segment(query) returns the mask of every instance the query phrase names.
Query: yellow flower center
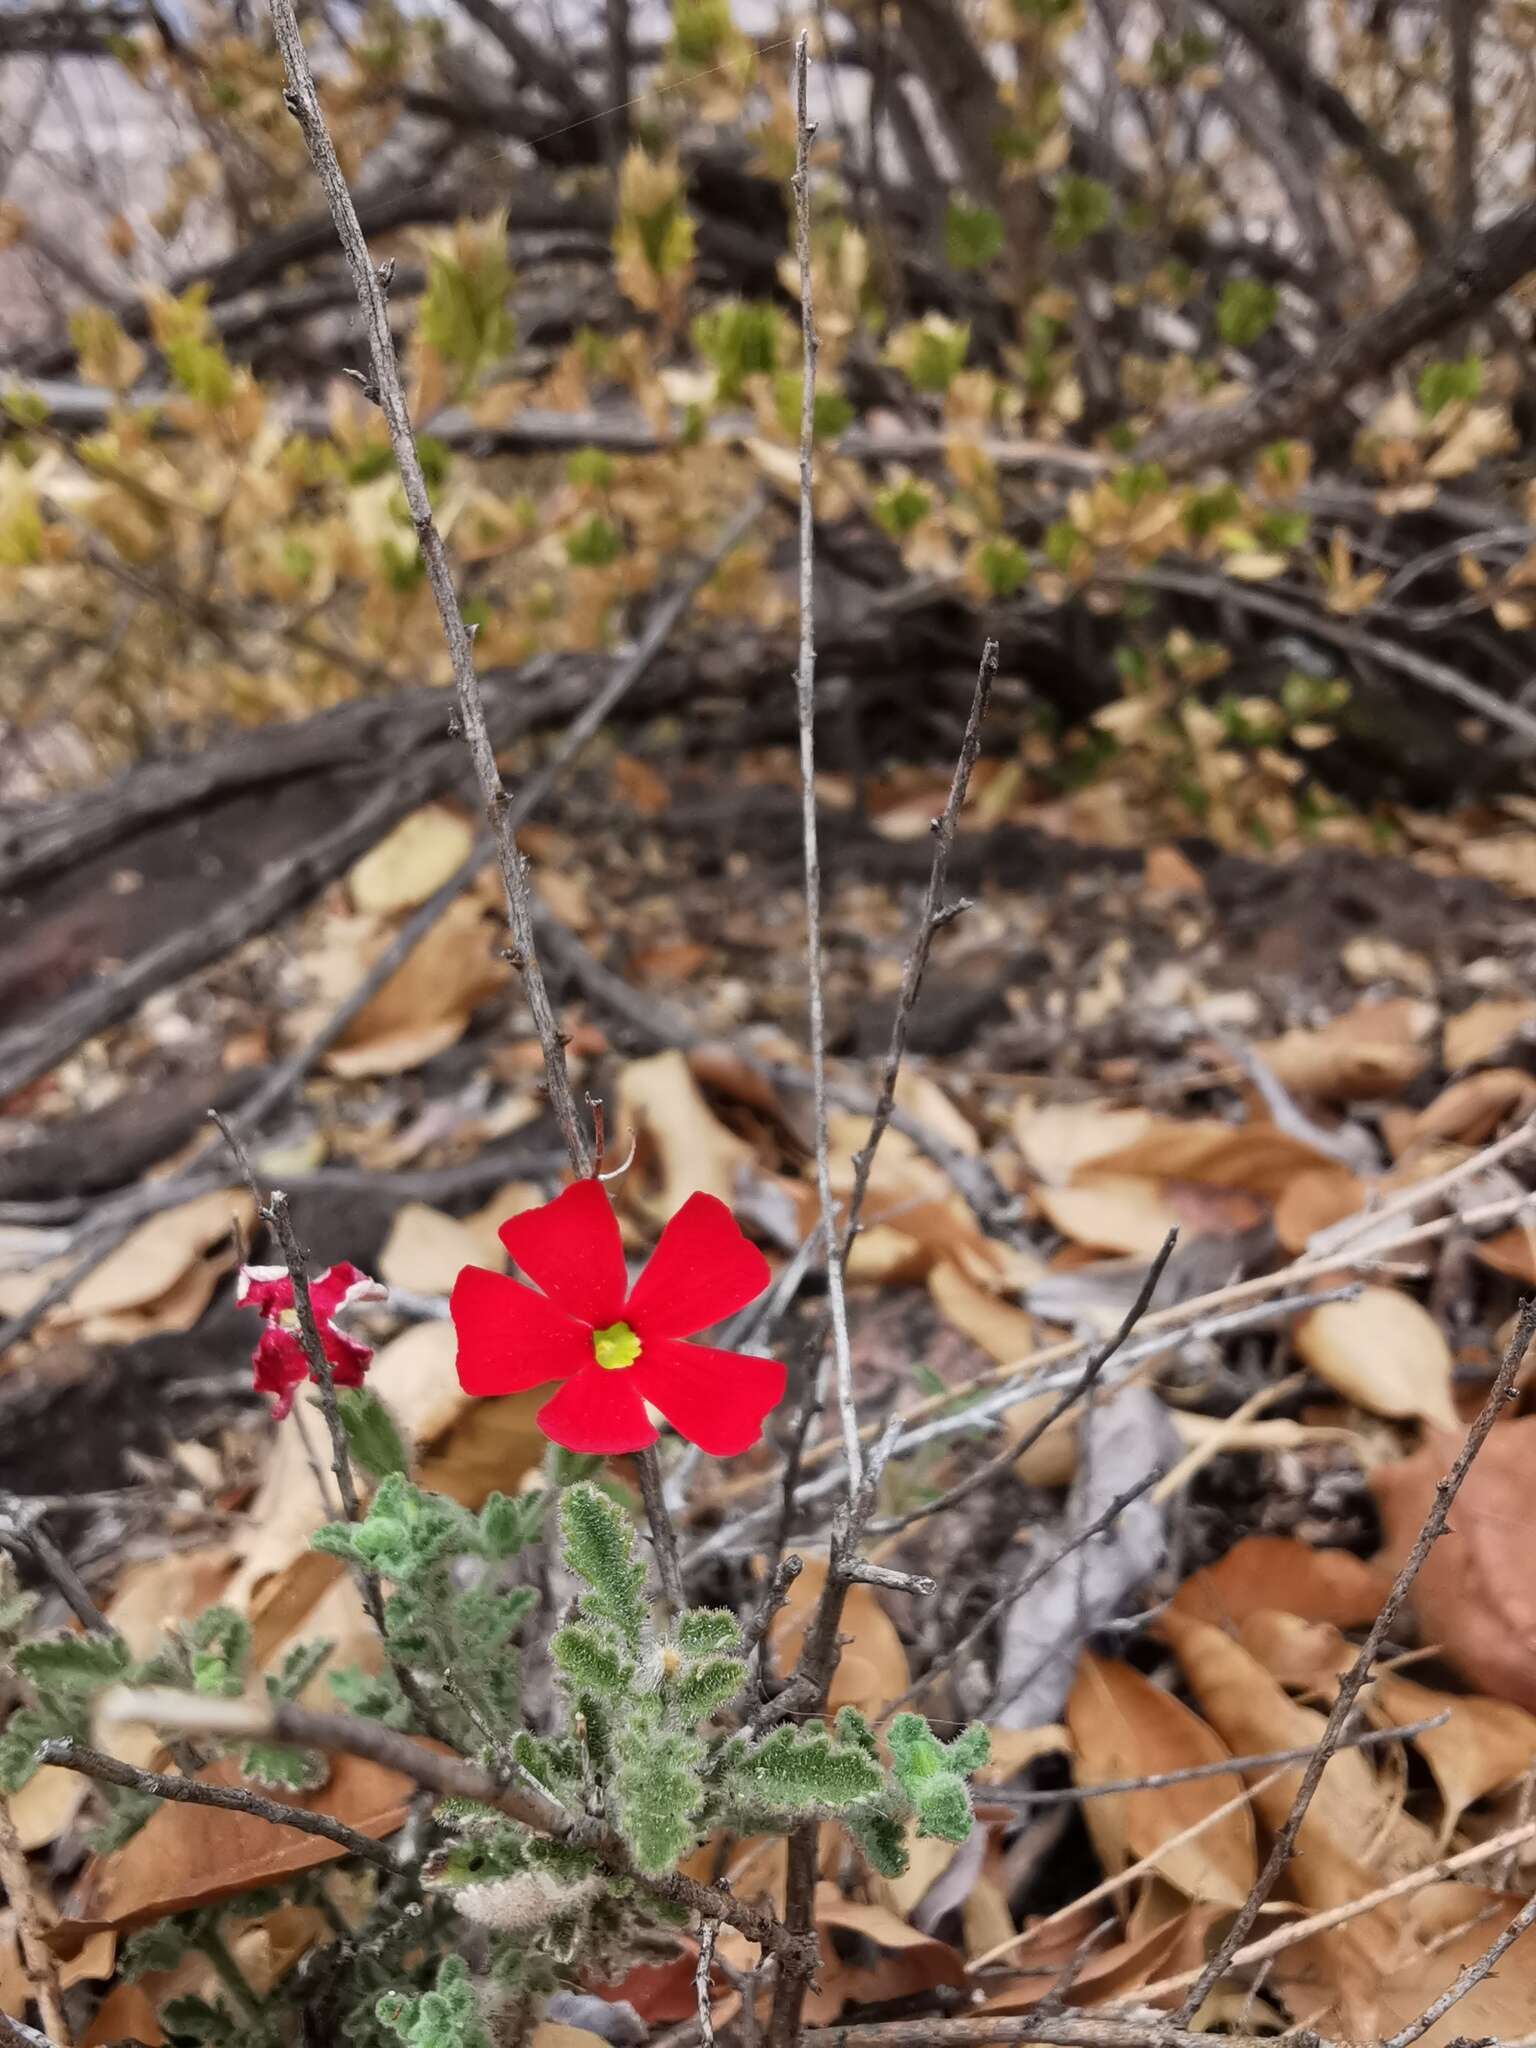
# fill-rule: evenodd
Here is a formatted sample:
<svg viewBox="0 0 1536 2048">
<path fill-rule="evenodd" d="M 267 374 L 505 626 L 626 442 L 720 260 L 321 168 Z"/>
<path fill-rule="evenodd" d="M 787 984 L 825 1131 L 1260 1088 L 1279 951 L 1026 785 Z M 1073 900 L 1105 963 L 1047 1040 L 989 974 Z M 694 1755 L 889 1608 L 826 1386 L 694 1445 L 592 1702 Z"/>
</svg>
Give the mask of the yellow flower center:
<svg viewBox="0 0 1536 2048">
<path fill-rule="evenodd" d="M 596 1361 L 602 1369 L 612 1371 L 627 1369 L 637 1361 L 641 1352 L 641 1340 L 625 1322 L 617 1322 L 593 1333 L 593 1349 Z"/>
</svg>

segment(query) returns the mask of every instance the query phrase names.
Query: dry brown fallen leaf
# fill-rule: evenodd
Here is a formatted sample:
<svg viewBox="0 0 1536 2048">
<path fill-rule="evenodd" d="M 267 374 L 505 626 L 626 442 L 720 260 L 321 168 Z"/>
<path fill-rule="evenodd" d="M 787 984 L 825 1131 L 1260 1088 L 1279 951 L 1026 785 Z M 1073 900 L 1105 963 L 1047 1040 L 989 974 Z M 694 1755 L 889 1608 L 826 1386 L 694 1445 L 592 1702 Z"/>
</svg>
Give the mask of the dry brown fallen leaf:
<svg viewBox="0 0 1536 2048">
<path fill-rule="evenodd" d="M 1500 885 L 1512 894 L 1528 897 L 1536 894 L 1536 834 L 1518 833 L 1483 837 L 1464 841 L 1457 850 L 1461 865 L 1469 872 Z"/>
<path fill-rule="evenodd" d="M 123 1934 L 172 1913 L 191 1911 L 294 1876 L 346 1854 L 340 1846 L 320 1837 L 274 1826 L 256 1816 L 212 1807 L 168 1804 L 158 1809 L 123 1848 L 89 1861 L 72 1894 L 65 1915 L 48 1936 L 60 1954 L 73 1954 L 87 1937 L 106 1927 Z M 402 1826 L 416 1789 L 413 1780 L 361 1758 L 336 1754 L 327 1783 L 317 1791 L 285 1795 L 291 1804 L 339 1819 L 358 1832 L 382 1840 Z M 196 1774 L 202 1781 L 227 1786 L 240 1784 L 235 1759 L 219 1759 Z"/>
<path fill-rule="evenodd" d="M 337 1045 L 324 1057 L 328 1070 L 349 1078 L 407 1072 L 458 1041 L 478 1004 L 503 987 L 511 970 L 494 952 L 492 933 L 476 901 L 463 897 L 451 905 L 395 973 L 349 1024 Z M 376 927 L 353 942 L 347 966 L 331 999 L 356 983 L 393 936 L 390 930 Z"/>
<path fill-rule="evenodd" d="M 353 866 L 346 879 L 354 906 L 360 913 L 385 916 L 413 908 L 427 900 L 463 863 L 473 843 L 473 833 L 466 820 L 442 804 L 430 804 L 407 816 Z"/>
<path fill-rule="evenodd" d="M 920 1932 L 884 1906 L 845 1899 L 834 1885 L 823 1883 L 817 1886 L 814 1909 L 817 1926 L 822 1932 L 823 1964 L 804 2010 L 811 2025 L 829 2025 L 848 2004 L 907 1997 L 944 1985 L 959 1988 L 967 1983 L 963 1958 L 948 1944 Z M 833 1929 L 855 1937 L 873 1951 L 868 1961 L 842 1961 L 826 1934 Z"/>
<path fill-rule="evenodd" d="M 1448 1530 L 1430 1550 L 1409 1596 L 1423 1640 L 1438 1644 L 1447 1660 L 1480 1691 L 1536 1711 L 1536 1585 L 1529 1568 L 1533 1476 L 1536 1471 L 1536 1416 L 1498 1423 L 1490 1433 L 1458 1494 Z M 1433 1502 L 1436 1487 L 1460 1449 L 1460 1433 L 1435 1430 L 1413 1456 L 1375 1469 L 1369 1479 L 1383 1522 L 1383 1563 L 1396 1570 L 1406 1557 Z"/>
<path fill-rule="evenodd" d="M 1202 876 L 1176 846 L 1164 843 L 1150 846 L 1144 856 L 1141 887 L 1145 895 L 1156 897 L 1164 897 L 1184 895 L 1205 896 L 1205 885 Z"/>
<path fill-rule="evenodd" d="M 1522 1223 L 1492 1237 L 1477 1242 L 1472 1249 L 1481 1262 L 1527 1286 L 1536 1285 L 1536 1224 Z"/>
<path fill-rule="evenodd" d="M 920 1280 L 936 1260 L 950 1260 L 970 1279 L 984 1285 L 1019 1284 L 1034 1276 L 1034 1269 L 983 1234 L 972 1212 L 939 1168 L 922 1156 L 905 1133 L 888 1129 L 874 1165 L 863 1210 L 865 1222 L 847 1269 L 854 1281 Z M 869 1119 L 840 1111 L 829 1119 L 830 1165 L 834 1194 L 846 1197 L 853 1182 L 853 1162 L 868 1136 Z M 796 1228 L 803 1235 L 816 1226 L 819 1215 L 814 1185 L 809 1177 L 790 1184 L 789 1191 L 797 1206 Z"/>
<path fill-rule="evenodd" d="M 1432 1005 L 1409 996 L 1360 1004 L 1316 1031 L 1292 1030 L 1280 1038 L 1254 1046 L 1255 1053 L 1287 1090 L 1335 1102 L 1366 1100 L 1397 1093 L 1422 1072 L 1431 1057 L 1428 1038 L 1438 1015 Z"/>
<path fill-rule="evenodd" d="M 634 1171 L 621 1184 L 626 1201 L 637 1204 L 650 1222 L 666 1222 L 695 1190 L 709 1193 L 730 1205 L 735 1204 L 737 1175 L 756 1158 L 750 1145 L 727 1128 L 710 1109 L 682 1052 L 670 1050 L 627 1063 L 619 1077 L 613 1121 L 614 1142 L 627 1144 L 627 1131 L 636 1131 L 643 1147 Z"/>
<path fill-rule="evenodd" d="M 1444 1726 L 1422 1730 L 1411 1739 L 1432 1773 L 1445 1805 L 1435 1851 L 1443 1854 L 1467 1807 L 1518 1781 L 1536 1761 L 1536 1717 L 1512 1703 L 1479 1695 L 1459 1695 L 1428 1687 L 1394 1673 L 1381 1674 L 1366 1697 L 1366 1711 L 1385 1725 L 1404 1726 L 1446 1715 Z"/>
<path fill-rule="evenodd" d="M 1354 1300 L 1327 1303 L 1297 1319 L 1292 1329 L 1295 1352 L 1310 1369 L 1353 1403 L 1375 1414 L 1399 1418 L 1414 1417 L 1451 1427 L 1457 1420 L 1452 1394 L 1453 1358 L 1444 1335 L 1428 1312 L 1408 1295 L 1389 1287 L 1365 1286 Z"/>
<path fill-rule="evenodd" d="M 1181 1218 L 1157 1180 L 1138 1175 L 1101 1173 L 1095 1170 L 1068 1187 L 1039 1187 L 1033 1192 L 1036 1204 L 1055 1230 L 1078 1245 L 1147 1258 L 1157 1254 L 1170 1230 L 1180 1226 Z"/>
<path fill-rule="evenodd" d="M 1294 1255 L 1303 1251 L 1313 1235 L 1359 1212 L 1370 1198 L 1371 1185 L 1342 1166 L 1323 1167 L 1298 1175 L 1286 1188 L 1272 1211 L 1274 1231 L 1282 1246 Z"/>
<path fill-rule="evenodd" d="M 1297 2022 L 1347 2040 L 1367 2041 L 1389 2036 L 1418 2017 L 1454 1982 L 1461 1968 L 1476 1961 L 1525 1902 L 1523 1897 L 1450 1882 L 1428 1887 L 1405 1901 L 1399 1937 L 1373 1970 L 1345 1953 L 1347 1928 L 1309 1939 L 1277 1957 L 1272 1980 Z M 1518 1951 L 1477 1985 L 1421 2037 L 1421 2048 L 1444 2048 L 1457 2039 L 1521 2040 L 1536 2032 L 1536 1973 L 1520 1962 Z"/>
<path fill-rule="evenodd" d="M 1012 1125 L 1015 1141 L 1033 1177 L 1050 1186 L 1066 1186 L 1079 1170 L 1143 1137 L 1156 1122 L 1151 1112 L 1141 1108 L 1113 1108 L 1099 1101 L 1038 1106 L 1024 1096 L 1014 1106 Z"/>
<path fill-rule="evenodd" d="M 907 1691 L 911 1673 L 902 1640 L 871 1586 L 855 1585 L 848 1590 L 841 1631 L 853 1639 L 838 1665 L 828 1703 L 829 1714 L 847 1703 L 872 1716 Z M 827 1559 L 805 1555 L 803 1568 L 770 1630 L 769 1643 L 777 1671 L 787 1676 L 799 1656 L 807 1627 L 826 1581 Z"/>
<path fill-rule="evenodd" d="M 1028 1729 L 990 1728 L 991 1751 L 989 1761 L 972 1774 L 972 1782 L 978 1786 L 994 1786 L 1006 1784 L 1039 1756 L 1050 1754 L 1072 1754 L 1071 1734 L 1064 1724 L 1054 1723 Z"/>
<path fill-rule="evenodd" d="M 1348 1748 L 1337 1753 L 1327 1766 L 1301 1828 L 1289 1879 L 1296 1896 L 1310 1908 L 1325 1909 L 1364 1895 L 1381 1878 L 1391 1878 L 1430 1860 L 1430 1831 L 1402 1813 L 1396 1795 L 1367 1752 Z M 1156 1625 L 1176 1654 L 1199 1708 L 1234 1755 L 1316 1747 L 1325 1725 L 1325 1716 L 1292 1700 L 1259 1660 L 1222 1630 L 1170 1608 Z M 1279 1829 L 1289 1814 L 1303 1767 L 1299 1763 L 1255 1788 L 1255 1805 L 1268 1828 Z"/>
<path fill-rule="evenodd" d="M 1157 1117 L 1150 1128 L 1132 1142 L 1101 1156 L 1095 1163 L 1095 1171 L 1193 1182 L 1207 1187 L 1248 1192 L 1273 1203 L 1296 1175 L 1333 1163 L 1325 1153 L 1261 1120 L 1234 1126 L 1212 1118 L 1183 1121 Z"/>
<path fill-rule="evenodd" d="M 232 1263 L 232 1224 L 248 1233 L 254 1221 L 254 1202 L 245 1188 L 210 1191 L 146 1220 L 63 1301 L 47 1314 L 49 1330 L 79 1329 L 87 1342 L 125 1342 L 149 1335 L 191 1329 L 207 1306 L 221 1273 Z M 27 1270 L 0 1275 L 0 1316 L 24 1313 L 67 1268 L 69 1260 L 37 1262 Z"/>
<path fill-rule="evenodd" d="M 1252 1812 L 1240 1807 L 1176 1848 L 1164 1846 L 1231 1800 L 1232 1782 L 1214 1776 L 1125 1795 L 1107 1794 L 1084 1802 L 1084 1817 L 1106 1875 L 1115 1875 L 1146 1856 L 1160 1875 L 1188 1899 L 1237 1908 L 1248 1894 L 1257 1872 Z M 1213 1730 L 1179 1701 L 1129 1665 L 1083 1653 L 1065 1714 L 1075 1747 L 1074 1780 L 1081 1786 L 1166 1773 L 1223 1761 L 1231 1754 Z"/>
<path fill-rule="evenodd" d="M 1172 1608 L 1194 1618 L 1219 1624 L 1236 1624 L 1257 1610 L 1280 1607 L 1293 1614 L 1345 1628 L 1367 1626 L 1378 1613 L 1390 1584 L 1390 1575 L 1340 1549 L 1319 1550 L 1292 1537 L 1257 1535 L 1243 1538 L 1219 1560 L 1186 1578 L 1173 1595 Z"/>
<path fill-rule="evenodd" d="M 1525 998 L 1490 998 L 1477 1003 L 1446 1022 L 1443 1035 L 1443 1057 L 1446 1068 L 1453 1072 L 1489 1059 L 1504 1051 L 1514 1037 L 1536 1022 L 1536 1000 Z"/>
<path fill-rule="evenodd" d="M 1501 1130 L 1528 1116 L 1536 1105 L 1536 1077 L 1517 1067 L 1487 1068 L 1453 1082 L 1405 1128 L 1412 1144 L 1436 1140 L 1475 1146 L 1485 1143 Z"/>
<path fill-rule="evenodd" d="M 1002 1365 L 1027 1357 L 1039 1342 L 1034 1318 L 973 1281 L 948 1259 L 931 1266 L 927 1278 L 930 1294 L 947 1321 Z M 1026 1484 L 1056 1488 L 1069 1483 L 1078 1463 L 1076 1418 L 1064 1413 L 1022 1454 L 1016 1469 Z M 1055 1397 L 1042 1395 L 1022 1398 L 999 1417 L 1002 1427 L 1016 1439 L 1022 1439 L 1057 1406 Z"/>
<path fill-rule="evenodd" d="M 151 1972 L 129 1983 L 118 1983 L 107 1994 L 81 2042 L 81 2048 L 125 2048 L 128 2042 L 154 2048 L 166 2041 L 154 2015 L 174 1997 L 188 1995 L 213 1999 L 221 1987 L 209 1958 L 194 1949 L 170 1972 Z M 262 1997 L 312 1948 L 328 1944 L 336 1936 L 320 1908 L 285 1903 L 242 1925 L 234 1913 L 224 1920 L 221 1930 L 242 1977 Z"/>
<path fill-rule="evenodd" d="M 14 1913 L 8 1910 L 0 1913 L 0 2013 L 20 2016 L 24 2013 L 31 1995 L 29 1979 L 22 1961 L 16 1929 Z"/>
<path fill-rule="evenodd" d="M 1090 2009 L 1138 1997 L 1141 1987 L 1186 1970 L 1197 1970 L 1205 1961 L 1211 1931 L 1224 1909 L 1197 1904 L 1153 1927 L 1138 1929 L 1105 1949 L 1088 1949 L 1086 1961 L 1070 1970 L 1069 2007 Z M 1004 2014 L 1029 2012 L 1057 1977 L 1066 1977 L 1085 1941 L 1097 1926 L 1101 1908 L 1089 1908 L 1092 1917 L 1049 1932 L 1038 1947 L 1024 1942 L 1011 1959 L 1021 1974 L 987 1997 L 976 2010 Z M 1175 1991 L 1157 2001 L 1166 2008 L 1176 2004 L 1183 1993 Z"/>
<path fill-rule="evenodd" d="M 498 1240 L 494 1223 L 476 1218 L 456 1219 L 422 1202 L 408 1201 L 397 1212 L 376 1264 L 378 1277 L 392 1287 L 424 1295 L 447 1295 L 464 1266 L 474 1265 L 503 1273 L 509 1261 Z"/>
</svg>

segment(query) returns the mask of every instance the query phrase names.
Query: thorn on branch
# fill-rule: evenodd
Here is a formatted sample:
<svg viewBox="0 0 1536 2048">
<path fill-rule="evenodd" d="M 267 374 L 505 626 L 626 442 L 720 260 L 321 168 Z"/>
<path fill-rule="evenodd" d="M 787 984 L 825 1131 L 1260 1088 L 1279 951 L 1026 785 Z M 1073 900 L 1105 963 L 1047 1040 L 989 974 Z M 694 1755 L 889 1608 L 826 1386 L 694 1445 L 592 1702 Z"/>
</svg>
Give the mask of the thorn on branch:
<svg viewBox="0 0 1536 2048">
<path fill-rule="evenodd" d="M 382 402 L 378 386 L 373 378 L 358 370 L 346 366 L 341 373 L 357 384 L 365 400 L 376 406 L 380 406 Z"/>
<path fill-rule="evenodd" d="M 285 87 L 282 94 L 283 102 L 288 112 L 297 120 L 302 120 L 302 106 L 297 92 L 290 87 Z"/>
</svg>

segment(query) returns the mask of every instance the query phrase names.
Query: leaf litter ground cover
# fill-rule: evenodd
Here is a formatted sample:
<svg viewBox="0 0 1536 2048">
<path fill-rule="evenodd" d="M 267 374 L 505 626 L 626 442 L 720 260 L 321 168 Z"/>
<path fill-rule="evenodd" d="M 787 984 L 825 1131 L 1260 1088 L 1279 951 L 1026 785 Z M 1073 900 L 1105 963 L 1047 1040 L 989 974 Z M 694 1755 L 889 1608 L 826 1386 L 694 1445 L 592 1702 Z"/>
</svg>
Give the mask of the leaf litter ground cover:
<svg viewBox="0 0 1536 2048">
<path fill-rule="evenodd" d="M 1536 1098 L 1517 957 L 1473 948 L 1525 914 L 1490 907 L 1488 932 L 1373 920 L 1318 957 L 1316 981 L 1229 958 L 1284 931 L 1285 912 L 1235 941 L 1199 872 L 1156 853 L 1043 903 L 1003 875 L 937 948 L 937 985 L 990 982 L 991 1017 L 908 1064 L 848 1266 L 861 1419 L 909 1418 L 878 1503 L 876 1563 L 938 1580 L 938 1598 L 852 1587 L 829 1707 L 880 1718 L 914 1698 L 938 1726 L 991 1723 L 994 1743 L 965 1846 L 928 1839 L 899 1878 L 862 1873 L 828 1830 L 815 1904 L 824 1957 L 807 2024 L 873 2011 L 1024 2013 L 1057 1982 L 1074 2010 L 1175 2006 L 1253 1878 L 1360 1631 L 1417 1530 L 1535 1264 L 1521 1210 L 1530 1170 L 1517 1136 Z M 1360 1715 L 1359 1741 L 1328 1766 L 1260 1964 L 1236 1966 L 1200 2020 L 1258 2030 L 1295 2018 L 1358 2038 L 1409 2020 L 1482 1949 L 1523 1897 L 1536 1699 L 1536 1629 L 1523 1609 L 1525 1420 L 1499 1422 Z M 352 1579 L 309 1544 L 323 1517 L 310 1462 L 328 1455 L 309 1401 L 277 1432 L 234 1390 L 251 1331 L 214 1304 L 231 1293 L 227 1223 L 253 1224 L 247 1197 L 202 1195 L 149 1220 L 88 1286 L 53 1310 L 9 1378 L 56 1419 L 85 1360 L 171 1347 L 206 1383 L 193 1437 L 96 1450 L 113 1497 L 70 1522 L 110 1621 L 143 1648 L 215 1598 L 246 1618 L 256 1674 L 320 1635 L 356 1670 L 384 1668 Z M 782 1276 L 816 1217 L 805 1095 L 774 1072 L 794 1056 L 793 879 L 722 894 L 663 831 L 588 863 L 554 825 L 529 847 L 570 930 L 592 929 L 587 904 L 626 889 L 625 1010 L 571 1006 L 572 1051 L 629 1166 L 610 1187 L 632 1269 L 689 1189 L 728 1203 Z M 404 994 L 381 1040 L 402 1050 L 366 1075 L 340 1059 L 258 1170 L 314 1175 L 306 1236 L 376 1272 L 395 1299 L 359 1322 L 377 1348 L 368 1382 L 398 1422 L 421 1480 L 471 1508 L 537 1478 L 539 1392 L 473 1401 L 459 1384 L 445 1299 L 462 1269 L 507 1270 L 496 1227 L 554 1191 L 549 1169 L 431 1202 L 391 1194 L 412 1171 L 446 1176 L 508 1139 L 537 1158 L 543 1115 L 531 1051 L 483 1004 L 423 1055 Z M 316 1962 L 360 1907 L 346 1857 L 240 1814 L 170 1806 L 128 1846 L 99 1855 L 56 1895 L 64 1978 L 109 1994 L 87 2039 L 158 2038 L 150 2016 L 176 1996 L 216 1989 L 202 1953 L 113 1989 L 127 1934 L 168 1911 L 220 1913 L 249 1982 Z M 386 842 L 295 933 L 116 1037 L 112 1061 L 163 1077 L 211 1006 L 239 1056 L 286 1045 L 305 1004 L 335 990 L 357 920 L 408 914 Z M 768 1455 L 675 1472 L 685 1561 L 707 1594 L 750 1613 L 780 1491 Z M 833 1045 L 857 1043 L 861 1009 L 888 997 L 909 913 L 901 887 L 854 879 L 829 897 Z M 831 1441 L 812 1441 L 788 1538 L 805 1563 L 764 1641 L 768 1692 L 792 1672 L 824 1573 Z M 22 1849 L 78 1869 L 86 1780 L 49 1769 L 9 1800 Z M 693 2014 L 698 1944 L 681 1936 L 672 1953 L 595 1989 L 659 2029 Z M 1050 1420 L 1065 1372 L 1117 1329 L 1169 1231 L 1178 1231 L 1149 1310 L 1100 1379 L 1091 1410 Z M 720 1836 L 688 1861 L 747 1897 L 783 1899 L 784 1845 Z M 1517 1952 L 1438 2029 L 1516 2034 L 1536 2026 Z M 307 1800 L 382 1841 L 403 1819 L 335 1761 Z M 803 1362 L 820 1310 L 770 1287 L 768 1315 L 732 1341 Z M 708 1027 L 690 1047 L 625 1053 L 649 1004 L 692 1006 Z M 748 1943 L 725 1929 L 711 1964 L 716 2024 L 739 2020 Z M 832 1186 L 846 1195 L 868 1115 L 833 1108 Z M 142 1725 L 104 1738 L 141 1769 L 173 1761 Z M 999 950 L 1024 941 L 1048 967 L 1023 1000 Z M 1137 1494 L 1073 1560 L 1041 1573 L 1106 1504 Z M 381 1187 L 356 1221 L 326 1169 Z M 438 829 L 436 812 L 410 824 L 411 869 Z M 978 1186 L 1000 1191 L 1008 1221 L 976 1206 Z M 90 1089 L 88 1056 L 53 1086 Z M 299 1695 L 329 1704 L 323 1671 Z"/>
</svg>

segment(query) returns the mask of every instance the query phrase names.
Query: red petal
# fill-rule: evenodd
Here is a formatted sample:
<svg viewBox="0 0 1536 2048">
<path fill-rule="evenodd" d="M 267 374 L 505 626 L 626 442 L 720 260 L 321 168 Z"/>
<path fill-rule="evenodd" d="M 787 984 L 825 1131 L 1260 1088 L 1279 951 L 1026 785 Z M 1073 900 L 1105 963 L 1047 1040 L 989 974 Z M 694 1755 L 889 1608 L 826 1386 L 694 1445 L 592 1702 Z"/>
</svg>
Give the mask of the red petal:
<svg viewBox="0 0 1536 2048">
<path fill-rule="evenodd" d="M 604 1188 L 594 1179 L 577 1180 L 551 1202 L 507 1220 L 498 1231 L 501 1241 L 520 1269 L 569 1314 L 596 1328 L 608 1327 L 622 1315 L 627 1278 L 619 1226 Z"/>
<path fill-rule="evenodd" d="M 235 1300 L 237 1306 L 254 1309 L 265 1318 L 273 1318 L 294 1306 L 292 1281 L 285 1268 L 241 1266 L 238 1273 Z"/>
<path fill-rule="evenodd" d="M 539 1410 L 536 1420 L 549 1439 L 579 1454 L 616 1454 L 644 1449 L 655 1442 L 657 1433 L 647 1416 L 633 1369 L 608 1371 L 589 1359 L 590 1369 L 575 1373 Z"/>
<path fill-rule="evenodd" d="M 316 1320 L 323 1328 L 349 1298 L 360 1300 L 381 1300 L 387 1298 L 387 1289 L 349 1262 L 340 1262 L 315 1276 L 310 1282 L 310 1297 Z"/>
<path fill-rule="evenodd" d="M 332 1377 L 334 1385 L 356 1387 L 364 1384 L 364 1377 L 373 1355 L 372 1348 L 349 1337 L 333 1328 L 325 1328 L 322 1333 L 322 1347 L 332 1370 Z"/>
<path fill-rule="evenodd" d="M 743 1236 L 728 1206 L 703 1192 L 692 1194 L 667 1224 L 651 1258 L 636 1283 L 622 1316 L 641 1337 L 683 1337 L 707 1328 L 751 1302 L 769 1283 L 772 1271 L 762 1253 Z"/>
<path fill-rule="evenodd" d="M 462 1387 L 472 1395 L 499 1395 L 522 1391 L 551 1380 L 563 1378 L 595 1364 L 590 1330 L 563 1313 L 553 1302 L 508 1277 L 469 1266 L 460 1272 L 450 1296 L 450 1310 L 458 1338 L 457 1368 Z"/>
<path fill-rule="evenodd" d="M 275 1420 L 283 1420 L 291 1409 L 295 1391 L 305 1378 L 309 1367 L 297 1334 L 268 1326 L 253 1352 L 253 1389 L 276 1397 L 272 1413 Z"/>
<path fill-rule="evenodd" d="M 763 1420 L 784 1395 L 786 1368 L 776 1360 L 668 1339 L 647 1343 L 636 1366 L 626 1376 L 637 1383 L 639 1393 L 664 1414 L 677 1432 L 710 1456 L 727 1457 L 742 1453 L 760 1438 Z"/>
</svg>

